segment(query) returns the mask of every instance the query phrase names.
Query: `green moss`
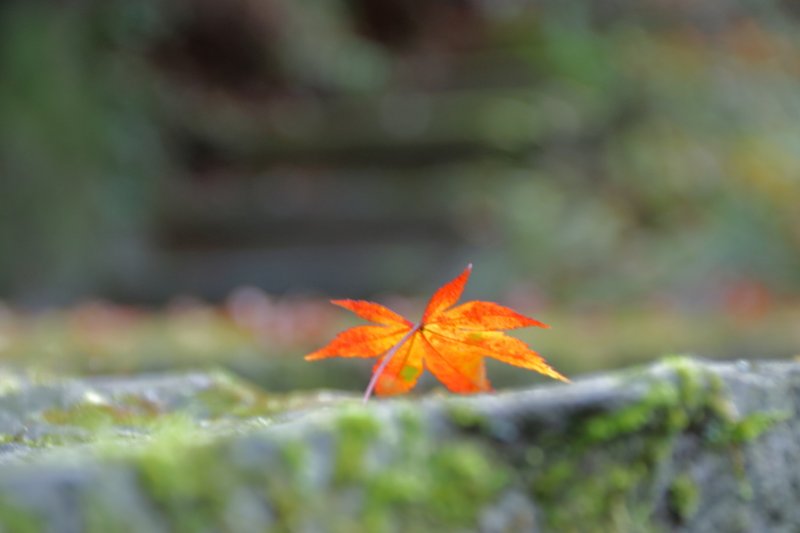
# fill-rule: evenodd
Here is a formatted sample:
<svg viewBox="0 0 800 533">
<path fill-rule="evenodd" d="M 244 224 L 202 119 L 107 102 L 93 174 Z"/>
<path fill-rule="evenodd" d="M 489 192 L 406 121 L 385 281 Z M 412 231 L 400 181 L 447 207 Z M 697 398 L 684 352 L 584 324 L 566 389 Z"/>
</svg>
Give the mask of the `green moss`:
<svg viewBox="0 0 800 533">
<path fill-rule="evenodd" d="M 389 529 L 390 524 L 403 524 L 403 531 L 420 531 L 475 526 L 478 513 L 494 500 L 511 479 L 510 473 L 486 448 L 474 442 L 454 442 L 442 448 L 431 445 L 417 447 L 418 453 L 411 457 L 396 456 L 391 464 L 379 466 L 362 481 L 366 500 L 363 517 L 366 531 L 379 531 Z"/>
<path fill-rule="evenodd" d="M 209 443 L 209 437 L 197 430 L 191 420 L 176 417 L 154 430 L 151 442 L 137 453 L 135 458 L 141 483 L 153 500 L 172 530 L 182 532 L 208 531 L 209 525 L 215 523 L 215 517 L 221 513 L 226 492 L 230 488 L 231 474 L 220 459 L 221 445 Z"/>
<path fill-rule="evenodd" d="M 337 421 L 336 433 L 338 440 L 336 454 L 334 461 L 334 471 L 333 478 L 335 483 L 345 483 L 358 481 L 363 478 L 365 455 L 370 445 L 378 437 L 380 427 L 379 423 L 367 408 L 357 407 L 350 407 L 344 411 Z"/>
<path fill-rule="evenodd" d="M 295 530 L 292 516 L 300 516 L 308 507 L 308 493 L 296 490 L 303 482 L 296 473 L 305 461 L 304 447 L 295 443 L 280 450 L 278 461 L 270 461 L 275 467 L 260 469 L 241 469 L 231 463 L 226 438 L 206 429 L 199 428 L 191 419 L 179 416 L 171 416 L 160 420 L 146 439 L 129 439 L 111 438 L 93 447 L 106 460 L 131 465 L 135 472 L 137 481 L 156 513 L 156 522 L 163 522 L 170 531 L 183 532 L 194 532 L 238 530 L 231 524 L 240 519 L 229 512 L 232 498 L 241 497 L 243 490 L 261 491 L 259 498 L 275 506 L 275 513 L 282 523 L 290 524 L 286 531 Z M 103 495 L 88 494 L 83 503 L 87 531 L 92 533 L 111 531 L 140 531 L 147 528 L 136 524 L 145 523 L 132 515 L 123 518 L 109 511 Z"/>
<path fill-rule="evenodd" d="M 74 426 L 92 430 L 97 430 L 114 426 L 141 426 L 153 423 L 154 415 L 150 413 L 144 413 L 126 406 L 90 403 L 79 403 L 67 409 L 50 409 L 42 412 L 42 418 L 49 424 Z"/>
<path fill-rule="evenodd" d="M 408 405 L 398 410 L 397 418 L 398 428 L 401 434 L 401 444 L 405 447 L 410 446 L 424 437 L 424 433 L 423 421 L 416 406 L 412 405 Z"/>
<path fill-rule="evenodd" d="M 283 442 L 279 445 L 278 454 L 279 462 L 271 466 L 269 471 L 253 472 L 254 483 L 263 486 L 266 497 L 272 508 L 275 519 L 274 530 L 290 532 L 304 529 L 303 522 L 304 518 L 310 515 L 316 515 L 319 502 L 321 496 L 312 494 L 308 481 L 308 469 L 309 451 L 304 442 L 292 440 Z"/>
<path fill-rule="evenodd" d="M 447 404 L 447 414 L 450 420 L 462 429 L 469 430 L 476 430 L 482 432 L 488 430 L 489 422 L 485 414 L 478 411 L 471 405 L 465 402 L 455 401 Z"/>
<path fill-rule="evenodd" d="M 557 459 L 547 464 L 535 477 L 532 488 L 534 494 L 537 498 L 545 501 L 555 499 L 563 487 L 577 476 L 576 466 L 570 458 Z"/>
<path fill-rule="evenodd" d="M 495 497 L 508 480 L 507 469 L 498 467 L 497 462 L 491 459 L 486 450 L 469 442 L 456 444 L 446 449 L 441 449 L 433 454 L 427 467 L 431 469 L 431 480 L 429 492 L 431 510 L 443 523 L 458 524 L 474 524 L 477 512 Z"/>
<path fill-rule="evenodd" d="M 469 529 L 477 523 L 479 512 L 494 501 L 514 476 L 483 440 L 470 438 L 442 443 L 426 430 L 417 404 L 409 403 L 379 417 L 373 409 L 346 404 L 330 412 L 334 422 L 319 440 L 280 439 L 264 441 L 264 461 L 237 463 L 239 446 L 211 427 L 201 426 L 187 415 L 159 414 L 140 438 L 126 439 L 114 434 L 97 450 L 105 460 L 134 468 L 136 482 L 144 495 L 144 506 L 155 511 L 145 519 L 110 511 L 104 493 L 89 490 L 82 498 L 86 530 L 92 533 L 112 529 L 120 531 L 146 529 L 151 522 L 175 532 L 223 531 L 236 530 L 237 520 L 253 520 L 253 515 L 239 517 L 235 511 L 242 501 L 255 501 L 262 514 L 248 524 L 272 531 L 285 532 L 320 529 L 336 532 L 413 531 Z M 49 414 L 55 423 L 76 424 L 75 414 L 85 428 L 130 421 L 115 411 L 98 409 L 77 413 L 69 411 Z"/>
<path fill-rule="evenodd" d="M 611 413 L 593 417 L 585 421 L 579 435 L 582 445 L 588 445 L 604 442 L 644 430 L 648 425 L 659 424 L 663 423 L 664 419 L 656 419 L 655 414 L 665 414 L 668 425 L 679 428 L 686 424 L 685 413 L 679 410 L 673 410 L 680 402 L 679 391 L 670 383 L 655 383 L 644 399 L 639 402 Z"/>
<path fill-rule="evenodd" d="M 281 457 L 284 462 L 294 474 L 302 471 L 303 466 L 307 459 L 308 451 L 304 444 L 298 441 L 288 441 L 283 443 L 280 449 Z"/>
<path fill-rule="evenodd" d="M 0 531 L 12 533 L 39 533 L 45 530 L 43 520 L 32 511 L 22 507 L 5 498 L 0 499 Z"/>
<path fill-rule="evenodd" d="M 677 436 L 700 429 L 699 435 L 707 445 L 724 444 L 734 468 L 743 472 L 742 457 L 737 447 L 756 438 L 785 415 L 761 413 L 738 417 L 729 400 L 723 382 L 719 377 L 704 371 L 688 358 L 669 358 L 666 363 L 674 373 L 674 378 L 654 379 L 647 394 L 639 401 L 617 410 L 574 419 L 565 431 L 539 437 L 541 445 L 526 452 L 524 461 L 531 466 L 531 493 L 542 508 L 544 525 L 555 531 L 647 531 L 652 529 L 653 498 L 652 491 L 659 465 L 671 455 Z M 667 497 L 680 516 L 688 517 L 699 496 L 696 491 L 692 493 L 685 479 L 678 479 Z"/>
<path fill-rule="evenodd" d="M 689 358 L 678 356 L 672 356 L 664 359 L 664 363 L 674 371 L 676 376 L 678 393 L 682 404 L 687 411 L 699 409 L 709 398 L 707 391 L 710 386 L 712 395 L 722 392 L 723 385 L 717 376 L 699 372 L 695 363 Z"/>
<path fill-rule="evenodd" d="M 382 524 L 406 522 L 408 530 L 423 530 L 427 528 L 450 528 L 473 525 L 477 522 L 477 513 L 495 499 L 501 489 L 507 484 L 509 477 L 507 470 L 498 466 L 497 462 L 481 447 L 473 443 L 454 443 L 445 450 L 439 450 L 419 459 L 418 463 L 398 464 L 368 480 L 365 488 L 367 497 L 365 520 L 377 529 Z"/>
<path fill-rule="evenodd" d="M 282 410 L 285 405 L 283 396 L 270 397 L 261 390 L 240 379 L 234 377 L 223 371 L 213 373 L 214 379 L 213 385 L 199 392 L 196 397 L 199 406 L 205 409 L 207 416 L 214 418 L 225 416 L 241 417 L 271 415 Z"/>
<path fill-rule="evenodd" d="M 130 437 L 134 434 L 144 436 L 153 431 L 170 425 L 176 418 L 188 420 L 193 419 L 198 426 L 211 420 L 214 426 L 242 427 L 265 423 L 274 414 L 327 401 L 312 393 L 280 395 L 267 395 L 262 391 L 224 373 L 217 373 L 209 387 L 195 393 L 178 407 L 163 408 L 139 394 L 130 394 L 106 399 L 97 394 L 87 395 L 86 400 L 64 407 L 52 408 L 30 414 L 35 431 L 26 431 L 13 435 L 0 435 L 0 442 L 21 444 L 36 448 L 102 440 L 113 435 Z"/>
<path fill-rule="evenodd" d="M 392 531 L 399 527 L 401 531 L 449 530 L 476 524 L 478 512 L 494 499 L 511 478 L 506 467 L 479 441 L 468 439 L 442 445 L 432 440 L 429 434 L 423 430 L 422 420 L 416 411 L 399 406 L 396 416 L 379 422 L 367 408 L 347 408 L 336 422 L 337 450 L 332 479 L 333 490 L 340 494 L 363 500 L 363 508 L 355 521 L 332 519 L 329 529 L 352 532 Z M 327 505 L 338 506 L 336 499 Z"/>
<path fill-rule="evenodd" d="M 683 474 L 674 478 L 670 487 L 668 495 L 668 502 L 669 508 L 682 523 L 685 522 L 693 516 L 697 509 L 699 501 L 699 491 L 693 479 L 687 474 Z"/>
<path fill-rule="evenodd" d="M 720 445 L 741 445 L 752 441 L 756 439 L 776 424 L 786 420 L 792 415 L 787 412 L 780 411 L 778 412 L 758 412 L 745 416 L 738 420 L 730 420 L 723 424 L 718 424 L 713 426 L 711 431 L 707 432 L 707 437 L 710 442 Z"/>
</svg>

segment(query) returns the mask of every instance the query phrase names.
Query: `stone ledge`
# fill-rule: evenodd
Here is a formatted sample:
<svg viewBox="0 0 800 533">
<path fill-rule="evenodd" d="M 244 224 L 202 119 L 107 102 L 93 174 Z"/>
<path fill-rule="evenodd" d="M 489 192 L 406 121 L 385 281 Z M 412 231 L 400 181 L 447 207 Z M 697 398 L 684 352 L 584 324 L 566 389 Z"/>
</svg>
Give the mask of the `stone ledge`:
<svg viewBox="0 0 800 533">
<path fill-rule="evenodd" d="M 436 396 L 370 402 L 366 407 L 348 396 L 326 396 L 324 401 L 297 401 L 282 411 L 239 410 L 235 393 L 225 406 L 239 415 L 214 418 L 170 414 L 160 423 L 140 427 L 135 433 L 101 430 L 97 439 L 43 445 L 35 455 L 6 461 L 0 475 L 0 521 L 7 531 L 241 531 L 643 531 L 793 531 L 800 522 L 800 471 L 800 422 L 796 416 L 800 393 L 800 364 L 790 362 L 744 363 L 711 363 L 684 358 L 672 358 L 645 368 L 588 377 L 571 384 L 471 397 Z M 135 395 L 136 386 L 102 380 L 109 398 L 116 383 Z M 180 377 L 171 377 L 169 389 L 180 386 Z M 111 416 L 111 429 L 119 429 L 120 421 Z M 198 373 L 190 375 L 195 385 L 203 381 Z"/>
</svg>

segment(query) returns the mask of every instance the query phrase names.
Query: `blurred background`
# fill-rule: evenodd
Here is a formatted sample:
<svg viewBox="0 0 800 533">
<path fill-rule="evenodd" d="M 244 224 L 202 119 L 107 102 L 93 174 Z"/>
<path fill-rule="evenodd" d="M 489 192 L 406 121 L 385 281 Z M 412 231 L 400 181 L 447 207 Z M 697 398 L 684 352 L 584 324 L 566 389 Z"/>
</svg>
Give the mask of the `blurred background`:
<svg viewBox="0 0 800 533">
<path fill-rule="evenodd" d="M 360 361 L 301 362 L 301 357 L 353 322 L 326 302 L 333 297 L 371 298 L 416 317 L 428 293 L 472 262 L 476 267 L 465 297 L 495 300 L 532 314 L 555 327 L 519 334 L 566 374 L 615 367 L 678 352 L 725 358 L 792 357 L 800 353 L 800 11 L 791 0 L 636 1 L 460 0 L 137 0 L 6 1 L 0 3 L 0 351 L 7 363 L 89 373 L 222 365 L 270 388 L 362 388 L 372 363 Z M 538 379 L 527 372 L 493 366 L 489 371 L 498 386 L 524 385 Z"/>
</svg>

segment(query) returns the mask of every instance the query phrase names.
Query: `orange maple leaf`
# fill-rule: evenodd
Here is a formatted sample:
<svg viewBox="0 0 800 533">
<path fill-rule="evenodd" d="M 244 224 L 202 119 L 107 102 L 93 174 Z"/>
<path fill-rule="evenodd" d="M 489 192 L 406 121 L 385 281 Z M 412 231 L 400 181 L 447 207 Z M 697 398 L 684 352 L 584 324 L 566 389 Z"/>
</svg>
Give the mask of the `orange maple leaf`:
<svg viewBox="0 0 800 533">
<path fill-rule="evenodd" d="M 570 381 L 549 366 L 545 360 L 520 340 L 506 335 L 503 330 L 534 326 L 548 328 L 546 324 L 520 314 L 509 308 L 491 302 L 471 301 L 452 308 L 462 294 L 472 269 L 471 263 L 460 275 L 436 291 L 430 300 L 420 321 L 415 324 L 380 304 L 358 300 L 332 300 L 333 304 L 349 310 L 362 318 L 378 324 L 354 327 L 339 333 L 327 346 L 306 356 L 306 361 L 335 357 L 380 357 L 373 370 L 373 375 L 363 399 L 367 401 L 373 390 L 380 395 L 405 393 L 413 388 L 425 367 L 451 391 L 461 393 L 472 393 L 492 390 L 485 372 L 484 357 L 488 356 L 509 364 L 532 370 L 562 381 Z"/>
</svg>

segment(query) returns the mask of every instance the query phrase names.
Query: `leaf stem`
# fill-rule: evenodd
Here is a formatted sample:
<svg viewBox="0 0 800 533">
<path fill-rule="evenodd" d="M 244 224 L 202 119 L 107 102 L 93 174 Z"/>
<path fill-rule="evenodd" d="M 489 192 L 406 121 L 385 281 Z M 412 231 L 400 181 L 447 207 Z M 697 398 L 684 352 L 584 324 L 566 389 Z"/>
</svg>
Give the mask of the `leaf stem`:
<svg viewBox="0 0 800 533">
<path fill-rule="evenodd" d="M 411 329 L 391 348 L 387 351 L 380 364 L 374 372 L 363 397 L 363 403 L 366 404 L 371 396 L 379 378 L 382 374 L 390 361 L 402 345 L 404 345 L 414 334 L 420 330 L 422 326 L 422 322 L 419 322 Z"/>
</svg>

